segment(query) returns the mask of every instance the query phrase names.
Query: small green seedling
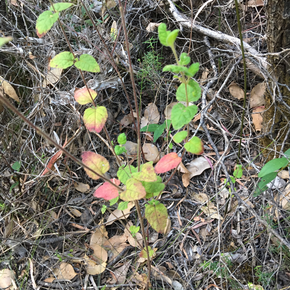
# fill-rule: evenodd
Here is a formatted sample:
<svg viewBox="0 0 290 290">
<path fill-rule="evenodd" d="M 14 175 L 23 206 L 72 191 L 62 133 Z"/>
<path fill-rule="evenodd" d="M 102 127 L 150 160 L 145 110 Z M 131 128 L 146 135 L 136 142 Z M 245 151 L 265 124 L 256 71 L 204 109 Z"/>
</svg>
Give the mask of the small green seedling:
<svg viewBox="0 0 290 290">
<path fill-rule="evenodd" d="M 236 180 L 242 177 L 243 173 L 242 165 L 236 165 L 236 168 L 233 173 L 233 176 L 230 176 L 231 181 L 234 185 L 236 182 Z M 226 186 L 230 187 L 230 182 L 226 182 L 226 181 L 225 179 Z M 229 192 L 231 192 L 231 189 L 229 189 Z M 236 188 L 233 189 L 236 191 Z"/>
</svg>

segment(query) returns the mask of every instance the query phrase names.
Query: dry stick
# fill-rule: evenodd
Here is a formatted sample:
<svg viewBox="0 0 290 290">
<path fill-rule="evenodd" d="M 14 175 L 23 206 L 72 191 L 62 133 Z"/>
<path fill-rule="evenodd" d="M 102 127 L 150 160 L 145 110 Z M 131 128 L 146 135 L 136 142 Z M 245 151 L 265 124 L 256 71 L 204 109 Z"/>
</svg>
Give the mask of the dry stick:
<svg viewBox="0 0 290 290">
<path fill-rule="evenodd" d="M 139 119 L 140 121 L 139 113 L 137 96 L 136 87 L 132 65 L 128 36 L 126 28 L 125 17 L 123 7 L 121 1 L 119 0 L 119 6 L 121 17 L 125 40 L 127 50 L 129 67 L 131 82 L 133 89 L 133 94 L 136 111 L 137 117 L 137 153 L 138 171 L 140 171 L 141 152 L 140 147 L 141 142 L 140 129 L 140 124 Z M 148 277 L 146 287 L 146 289 L 149 289 L 150 282 L 151 268 L 151 262 L 148 244 L 148 240 L 145 239 L 146 235 L 144 227 L 143 218 L 138 199 L 135 203 L 135 204 L 140 221 L 141 229 L 145 244 L 145 247 L 147 255 Z"/>
<path fill-rule="evenodd" d="M 213 29 L 206 28 L 198 24 L 194 23 L 184 15 L 179 12 L 171 0 L 167 0 L 170 6 L 170 10 L 172 13 L 176 21 L 180 23 L 181 25 L 186 27 L 191 28 L 196 31 L 207 36 L 218 40 L 224 42 L 228 42 L 234 44 L 238 47 L 240 46 L 240 39 L 226 34 L 221 32 L 212 30 Z M 243 44 L 245 49 L 261 63 L 264 68 L 268 67 L 267 66 L 266 58 L 260 56 L 259 52 L 252 47 L 248 44 L 244 42 Z"/>
<path fill-rule="evenodd" d="M 60 145 L 53 140 L 50 136 L 43 132 L 40 128 L 36 126 L 21 113 L 12 105 L 0 94 L 0 98 L 1 102 L 17 115 L 32 128 L 40 135 L 50 142 L 57 148 L 79 165 L 87 169 L 96 175 L 100 178 L 109 183 L 115 187 L 120 191 L 124 191 L 122 188 L 113 183 L 110 179 L 105 177 L 106 176 L 101 175 L 94 170 L 89 167 L 81 161 L 75 157 L 69 152 Z"/>
</svg>

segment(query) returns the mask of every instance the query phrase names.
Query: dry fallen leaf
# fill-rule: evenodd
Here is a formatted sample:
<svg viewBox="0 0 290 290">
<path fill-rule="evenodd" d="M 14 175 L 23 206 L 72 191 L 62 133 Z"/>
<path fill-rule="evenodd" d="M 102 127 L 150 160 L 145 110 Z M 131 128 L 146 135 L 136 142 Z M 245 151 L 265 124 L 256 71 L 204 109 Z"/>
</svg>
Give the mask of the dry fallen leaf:
<svg viewBox="0 0 290 290">
<path fill-rule="evenodd" d="M 235 98 L 239 100 L 244 99 L 244 93 L 243 89 L 238 86 L 235 82 L 232 82 L 229 86 L 229 91 L 231 95 Z"/>
<path fill-rule="evenodd" d="M 92 275 L 96 275 L 100 274 L 104 272 L 106 268 L 106 262 L 101 263 L 103 264 L 98 264 L 98 263 L 92 260 L 86 255 L 85 254 L 84 258 L 86 265 L 86 270 L 87 274 Z"/>
<path fill-rule="evenodd" d="M 127 155 L 136 155 L 137 153 L 137 143 L 131 142 L 132 141 L 127 141 L 123 146 L 125 147 L 127 151 Z"/>
<path fill-rule="evenodd" d="M 44 88 L 48 86 L 47 85 L 51 84 L 55 84 L 60 78 L 63 70 L 64 69 L 51 67 L 46 76 L 46 77 L 43 82 L 43 86 Z"/>
<path fill-rule="evenodd" d="M 94 244 L 90 246 L 92 248 L 94 252 L 93 256 L 94 260 L 95 261 L 99 264 L 103 264 L 102 263 L 107 261 L 108 257 L 108 253 L 107 252 L 102 246 L 97 244 Z"/>
<path fill-rule="evenodd" d="M 278 172 L 278 176 L 283 179 L 289 179 L 289 171 L 287 170 L 280 170 L 282 171 Z"/>
<path fill-rule="evenodd" d="M 195 176 L 199 175 L 205 170 L 211 168 L 209 163 L 206 158 L 202 157 L 199 157 L 195 159 L 185 166 L 190 173 L 190 178 L 194 177 Z"/>
<path fill-rule="evenodd" d="M 127 207 L 128 208 L 123 211 L 122 211 L 118 209 L 114 210 L 110 215 L 107 220 L 106 225 L 110 225 L 116 221 L 120 219 L 124 219 L 128 217 L 130 214 L 130 209 L 134 207 L 134 203 L 133 202 L 129 202 Z"/>
<path fill-rule="evenodd" d="M 81 183 L 74 183 L 74 186 L 76 190 L 83 193 L 87 192 L 90 188 L 91 187 L 87 184 Z"/>
<path fill-rule="evenodd" d="M 199 194 L 195 194 L 191 197 L 198 202 L 203 203 L 207 203 L 209 200 L 209 198 L 206 194 L 202 193 L 197 193 Z"/>
<path fill-rule="evenodd" d="M 120 124 L 121 125 L 124 127 L 126 127 L 132 123 L 133 123 L 134 120 L 133 119 L 131 114 L 127 114 L 129 115 L 126 115 L 121 119 Z"/>
<path fill-rule="evenodd" d="M 140 232 L 136 233 L 134 237 L 132 235 L 130 231 L 130 227 L 134 224 L 130 221 L 129 221 L 124 231 L 124 234 L 127 238 L 130 245 L 134 247 L 139 247 L 137 248 L 142 249 L 143 247 L 143 238 Z"/>
<path fill-rule="evenodd" d="M 73 279 L 77 274 L 74 270 L 72 266 L 73 265 L 67 264 L 69 263 L 62 262 L 59 267 L 59 268 L 54 271 L 55 274 L 58 279 L 62 279 L 69 280 Z"/>
<path fill-rule="evenodd" d="M 252 117 L 254 126 L 256 131 L 261 131 L 262 129 L 262 125 L 263 121 L 262 112 L 266 109 L 263 106 L 262 107 L 258 107 L 253 110 Z"/>
<path fill-rule="evenodd" d="M 144 112 L 144 116 L 149 122 L 149 124 L 158 124 L 160 119 L 160 115 L 157 106 L 153 103 L 149 103 Z"/>
<path fill-rule="evenodd" d="M 95 229 L 95 231 L 92 235 L 90 241 L 90 246 L 92 246 L 96 244 L 101 245 L 103 245 L 108 239 L 108 234 L 105 228 L 105 226 L 100 226 L 100 227 Z"/>
<path fill-rule="evenodd" d="M 18 102 L 20 102 L 20 101 L 15 90 L 12 85 L 8 82 L 2 77 L 0 75 L 0 88 L 2 88 L 5 94 L 9 96 L 11 98 Z"/>
<path fill-rule="evenodd" d="M 201 86 L 204 85 L 207 80 L 209 72 L 209 69 L 207 68 L 205 68 L 202 73 L 201 79 L 200 80 L 200 84 Z"/>
<path fill-rule="evenodd" d="M 217 211 L 217 209 L 212 202 L 209 202 L 207 206 L 202 206 L 201 209 L 205 214 L 211 218 L 216 219 L 223 220 L 223 218 Z"/>
<path fill-rule="evenodd" d="M 147 25 L 146 30 L 148 32 L 154 32 L 154 30 L 161 24 L 159 23 L 151 23 L 153 22 L 150 23 Z"/>
<path fill-rule="evenodd" d="M 165 110 L 164 111 L 165 118 L 171 120 L 171 112 L 174 105 L 178 104 L 178 102 L 174 102 L 166 106 Z"/>
<path fill-rule="evenodd" d="M 260 7 L 264 6 L 264 0 L 250 0 L 248 1 L 246 6 L 249 7 Z"/>
<path fill-rule="evenodd" d="M 143 146 L 143 150 L 145 157 L 146 160 L 150 162 L 150 161 L 154 161 L 152 162 L 155 163 L 159 161 L 160 157 L 159 151 L 157 147 L 154 144 L 146 143 Z"/>
<path fill-rule="evenodd" d="M 132 262 L 132 260 L 128 260 L 130 261 L 125 262 L 122 266 L 113 271 L 112 277 L 114 278 L 110 281 L 110 284 L 124 284 L 126 280 L 127 273 Z"/>
<path fill-rule="evenodd" d="M 250 108 L 253 108 L 263 106 L 265 105 L 265 99 L 264 97 L 266 89 L 266 85 L 263 81 L 262 83 L 257 84 L 252 90 L 250 94 L 250 98 L 249 102 L 250 104 Z"/>
<path fill-rule="evenodd" d="M 14 276 L 15 276 L 13 271 L 9 269 L 4 269 L 0 270 L 0 288 L 4 289 L 11 290 L 17 289 L 16 285 L 14 281 Z"/>
</svg>

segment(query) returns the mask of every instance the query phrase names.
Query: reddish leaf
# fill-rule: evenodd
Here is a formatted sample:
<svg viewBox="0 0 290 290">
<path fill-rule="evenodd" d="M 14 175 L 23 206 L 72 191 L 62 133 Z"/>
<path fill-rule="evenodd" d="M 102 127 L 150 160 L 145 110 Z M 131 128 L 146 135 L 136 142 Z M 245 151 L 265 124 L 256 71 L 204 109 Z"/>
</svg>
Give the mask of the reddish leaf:
<svg viewBox="0 0 290 290">
<path fill-rule="evenodd" d="M 136 179 L 140 181 L 152 182 L 157 181 L 157 176 L 155 172 L 152 163 L 154 162 L 149 162 L 144 164 L 143 164 L 140 172 L 133 173 L 132 176 Z"/>
<path fill-rule="evenodd" d="M 165 233 L 167 225 L 168 214 L 167 211 L 166 207 L 162 204 L 158 202 L 155 202 L 155 204 L 150 204 L 146 206 L 145 212 L 145 216 L 152 228 L 158 232 L 159 233 Z"/>
<path fill-rule="evenodd" d="M 94 107 L 86 109 L 83 117 L 86 128 L 91 132 L 95 132 L 100 133 L 105 124 L 106 121 L 108 117 L 107 111 L 105 107 L 101 106 L 97 107 Z"/>
<path fill-rule="evenodd" d="M 93 170 L 101 176 L 95 175 L 93 172 L 86 168 L 84 168 L 86 172 L 89 177 L 95 180 L 99 179 L 102 175 L 108 171 L 110 167 L 109 162 L 102 156 L 93 152 L 87 151 L 82 153 L 82 162 L 87 166 Z"/>
<path fill-rule="evenodd" d="M 81 89 L 77 89 L 74 94 L 74 97 L 77 102 L 82 105 L 84 105 L 90 103 L 94 100 L 97 95 L 97 93 L 93 90 L 91 89 L 87 90 L 87 88 L 83 88 Z"/>
<path fill-rule="evenodd" d="M 45 169 L 41 175 L 42 176 L 44 175 L 51 170 L 52 170 L 52 168 L 54 164 L 57 160 L 62 155 L 62 151 L 60 150 L 58 151 L 52 156 Z M 67 143 L 67 137 L 63 146 L 64 149 Z"/>
<path fill-rule="evenodd" d="M 141 182 L 133 178 L 130 178 L 126 183 L 126 191 L 125 191 L 120 194 L 120 198 L 125 201 L 130 201 L 139 200 L 145 197 L 146 196 L 146 192 Z"/>
<path fill-rule="evenodd" d="M 162 157 L 155 167 L 155 171 L 157 174 L 164 173 L 178 166 L 181 161 L 181 158 L 174 152 L 172 152 Z"/>
<path fill-rule="evenodd" d="M 118 190 L 117 188 L 108 182 L 106 182 L 98 188 L 96 190 L 94 193 L 94 197 L 102 198 L 106 200 L 110 200 L 117 197 L 119 195 Z M 109 180 L 113 181 L 112 182 L 118 186 L 120 185 L 120 181 L 117 179 L 114 178 Z"/>
</svg>

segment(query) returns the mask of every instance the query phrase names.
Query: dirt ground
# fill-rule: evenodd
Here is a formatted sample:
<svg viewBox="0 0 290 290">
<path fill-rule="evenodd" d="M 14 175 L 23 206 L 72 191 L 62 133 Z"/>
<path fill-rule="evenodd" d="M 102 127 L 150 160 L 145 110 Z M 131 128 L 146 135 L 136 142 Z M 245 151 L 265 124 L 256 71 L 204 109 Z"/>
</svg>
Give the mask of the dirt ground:
<svg viewBox="0 0 290 290">
<path fill-rule="evenodd" d="M 164 22 L 170 30 L 181 29 L 175 45 L 178 53 L 187 52 L 193 62 L 200 62 L 200 68 L 194 79 L 201 85 L 202 97 L 197 103 L 200 112 L 189 126 L 190 133 L 199 137 L 204 143 L 203 163 L 194 163 L 198 156 L 188 153 L 182 155 L 182 164 L 171 177 L 171 172 L 160 175 L 167 186 L 159 198 L 167 208 L 171 223 L 166 234 L 158 234 L 145 224 L 150 247 L 155 251 L 151 266 L 150 289 L 290 289 L 289 192 L 289 174 L 287 168 L 280 172 L 278 182 L 261 194 L 255 194 L 259 172 L 266 160 L 259 140 L 263 135 L 263 93 L 269 84 L 265 75 L 264 58 L 267 52 L 265 7 L 253 1 L 239 4 L 240 16 L 247 58 L 247 101 L 243 109 L 244 74 L 234 1 L 223 0 L 209 1 L 186 1 L 128 0 L 123 2 L 132 64 L 142 122 L 153 122 L 153 113 L 159 124 L 165 123 L 168 106 L 176 101 L 177 80 L 172 78 L 172 73 L 161 71 L 165 65 L 175 63 L 172 51 L 159 43 L 156 24 Z M 0 252 L 0 288 L 13 289 L 146 289 L 148 267 L 145 259 L 140 258 L 140 248 L 128 233 L 128 225 L 140 225 L 135 206 L 128 208 L 125 214 L 117 210 L 117 204 L 110 206 L 108 202 L 93 196 L 94 190 L 104 182 L 89 178 L 82 167 L 62 153 L 56 160 L 57 148 L 11 110 L 1 104 L 0 123 Z M 121 156 L 121 161 L 136 165 L 136 130 L 130 114 L 131 107 L 135 113 L 134 96 L 119 7 L 114 1 L 76 0 L 69 10 L 60 14 L 61 26 L 57 22 L 44 37 L 38 38 L 35 28 L 37 17 L 50 6 L 49 0 L 2 0 L 0 4 L 0 36 L 12 36 L 14 40 L 0 48 L 0 92 L 33 124 L 62 146 L 67 140 L 66 149 L 79 160 L 83 151 L 93 151 L 105 157 L 111 165 L 106 177 L 115 178 L 118 170 L 116 159 L 109 148 L 112 141 L 116 144 L 119 133 L 126 133 L 131 153 L 128 158 Z M 86 107 L 78 104 L 74 98 L 74 91 L 85 86 L 84 81 L 97 92 L 96 104 L 107 107 L 108 117 L 105 130 L 98 134 L 90 133 L 85 127 L 81 117 Z M 101 73 L 79 72 L 74 66 L 64 70 L 53 70 L 48 63 L 58 53 L 69 50 L 68 41 L 76 56 L 86 53 L 95 57 L 101 69 Z M 154 142 L 152 132 L 141 132 L 142 143 L 154 144 L 159 155 L 173 152 L 182 153 L 182 145 L 173 142 L 170 150 L 167 143 L 176 132 L 171 128 L 171 132 L 164 133 Z M 237 164 L 243 164 L 242 175 L 229 182 L 229 176 L 234 176 Z M 187 26 L 186 21 L 194 18 L 194 30 Z M 240 131 L 244 134 L 239 155 Z M 107 49 L 111 52 L 113 59 L 108 60 Z M 119 76 L 112 64 L 112 60 L 117 65 Z M 140 201 L 141 211 L 144 212 L 144 202 Z M 46 171 L 52 160 L 56 162 Z M 128 101 L 122 82 L 129 96 Z M 108 209 L 103 213 L 104 204 Z M 92 24 L 93 19 L 98 31 Z M 3 84 L 6 80 L 6 92 Z M 243 110 L 245 114 L 242 125 Z"/>
</svg>

